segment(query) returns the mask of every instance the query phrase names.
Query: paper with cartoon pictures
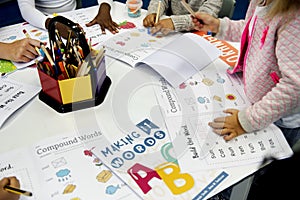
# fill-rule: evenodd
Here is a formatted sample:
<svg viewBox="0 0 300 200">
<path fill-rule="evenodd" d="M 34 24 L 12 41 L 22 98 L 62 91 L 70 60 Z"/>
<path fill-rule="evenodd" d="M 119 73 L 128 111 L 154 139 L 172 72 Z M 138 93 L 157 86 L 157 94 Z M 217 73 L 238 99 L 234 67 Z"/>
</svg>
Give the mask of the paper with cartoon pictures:
<svg viewBox="0 0 300 200">
<path fill-rule="evenodd" d="M 106 55 L 122 61 L 134 67 L 150 67 L 163 77 L 174 87 L 178 87 L 183 82 L 211 63 L 221 55 L 221 51 L 200 36 L 192 33 L 185 33 L 185 34 L 173 32 L 167 35 L 163 35 L 160 33 L 152 35 L 149 29 L 139 28 L 115 36 L 103 43 L 106 49 Z"/>
<path fill-rule="evenodd" d="M 22 200 L 28 199 L 35 200 L 47 199 L 60 200 L 70 199 L 71 200 L 96 200 L 100 199 L 115 200 L 131 200 L 138 199 L 128 186 L 121 180 L 97 158 L 93 154 L 91 149 L 86 148 L 84 144 L 92 140 L 96 140 L 102 136 L 100 132 L 87 133 L 79 136 L 77 135 L 68 134 L 46 139 L 31 147 L 19 149 L 0 155 L 0 178 L 10 176 L 16 176 L 20 181 L 22 189 L 30 192 L 34 195 L 31 197 L 20 196 Z"/>
<path fill-rule="evenodd" d="M 200 71 L 186 81 L 180 84 L 178 88 L 172 88 L 164 78 L 158 79 L 159 87 L 154 87 L 155 92 L 158 102 L 166 116 L 166 117 L 187 115 L 212 113 L 222 111 L 226 108 L 230 108 L 241 109 L 251 105 L 244 92 L 243 87 L 242 74 L 236 74 L 230 75 L 226 72 L 227 68 L 222 65 L 221 61 L 217 60 L 204 69 Z"/>
<path fill-rule="evenodd" d="M 241 74 L 234 75 L 230 75 L 226 72 L 227 68 L 217 62 L 215 62 L 180 85 L 179 88 L 173 88 L 162 77 L 158 80 L 160 84 L 154 88 L 158 103 L 163 114 L 167 128 L 174 146 L 174 150 L 177 157 L 180 157 L 179 164 L 183 169 L 188 170 L 194 165 L 198 166 L 202 169 L 215 169 L 227 167 L 231 167 L 262 162 L 265 157 L 273 156 L 279 159 L 290 156 L 292 152 L 282 133 L 278 127 L 272 125 L 262 130 L 242 135 L 226 143 L 223 138 L 213 132 L 208 123 L 212 121 L 217 117 L 225 116 L 224 110 L 228 108 L 243 109 L 251 105 L 244 92 Z"/>
<path fill-rule="evenodd" d="M 91 149 L 87 148 L 86 144 L 91 140 L 96 141 L 102 137 L 102 133 L 96 130 L 80 135 L 67 135 L 45 140 L 34 147 L 34 151 L 39 169 L 38 169 L 41 179 L 42 190 L 47 191 L 48 199 L 56 200 L 63 199 L 81 200 L 114 199 L 118 200 L 125 199 L 137 199 L 136 196 L 126 184 L 122 181 L 93 154 Z"/>
</svg>

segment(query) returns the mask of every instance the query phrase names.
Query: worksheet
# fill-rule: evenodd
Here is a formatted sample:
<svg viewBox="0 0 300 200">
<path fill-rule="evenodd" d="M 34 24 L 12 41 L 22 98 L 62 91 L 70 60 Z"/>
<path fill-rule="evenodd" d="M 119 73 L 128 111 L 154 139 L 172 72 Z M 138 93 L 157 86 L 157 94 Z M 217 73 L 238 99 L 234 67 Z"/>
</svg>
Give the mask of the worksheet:
<svg viewBox="0 0 300 200">
<path fill-rule="evenodd" d="M 86 38 L 91 41 L 92 47 L 97 48 L 101 45 L 107 40 L 116 36 L 106 29 L 105 34 L 103 34 L 100 26 L 96 25 L 88 27 L 85 25 L 89 22 L 92 21 L 97 14 L 99 9 L 99 5 L 91 7 L 78 9 L 70 12 L 60 13 L 58 14 L 65 17 L 76 23 L 80 24 L 81 27 L 85 30 L 86 34 Z M 119 2 L 113 2 L 112 6 L 111 11 L 112 16 L 115 16 L 114 20 L 119 26 L 119 31 L 118 35 L 132 29 L 136 29 L 138 27 L 142 27 L 141 21 L 142 17 L 138 18 L 132 18 L 128 16 L 125 12 L 122 12 L 122 8 L 125 11 L 124 5 Z"/>
<path fill-rule="evenodd" d="M 138 199 L 134 192 L 108 168 L 92 153 L 92 149 L 88 149 L 85 144 L 88 144 L 90 140 L 96 141 L 102 137 L 101 132 L 95 130 L 95 132 L 84 135 L 68 134 L 52 138 L 48 138 L 31 147 L 19 149 L 0 155 L 0 178 L 10 176 L 16 176 L 19 180 L 21 184 L 21 189 L 31 192 L 34 195 L 31 197 L 21 196 L 21 199 L 34 199 L 39 200 L 44 199 L 63 200 L 67 199 L 72 200 L 96 200 L 100 199 L 127 200 L 131 200 Z"/>
<path fill-rule="evenodd" d="M 136 127 L 132 126 L 132 131 L 126 132 L 115 132 L 112 134 L 104 131 L 104 139 L 87 144 L 94 154 L 119 176 L 137 195 L 140 199 L 151 200 L 166 199 L 173 200 L 178 199 L 195 200 L 206 199 L 211 196 L 215 189 L 226 180 L 229 175 L 225 170 L 221 169 L 201 170 L 198 165 L 194 165 L 188 170 L 183 170 L 179 164 L 181 157 L 177 157 L 174 153 L 174 147 L 165 128 L 157 125 L 155 121 L 146 118 L 136 122 Z"/>
<path fill-rule="evenodd" d="M 43 191 L 47 191 L 48 197 L 47 199 L 51 199 L 55 200 L 62 199 L 83 200 L 114 199 L 118 200 L 123 199 L 138 199 L 127 185 L 127 184 L 122 181 L 108 168 L 102 163 L 102 161 L 93 154 L 92 149 L 87 148 L 88 144 L 91 140 L 96 141 L 102 137 L 102 132 L 95 130 L 94 132 L 81 135 L 76 135 L 78 134 L 56 137 L 58 138 L 48 139 L 34 147 L 34 154 L 36 161 L 37 170 L 40 175 L 40 180 Z"/>
<path fill-rule="evenodd" d="M 21 189 L 30 192 L 34 195 L 30 197 L 22 195 L 20 196 L 20 200 L 34 200 L 47 199 L 45 198 L 38 198 L 41 197 L 45 197 L 41 191 L 39 179 L 39 175 L 34 168 L 34 164 L 32 161 L 31 155 L 30 154 L 30 150 L 26 149 L 18 149 L 13 151 L 5 153 L 0 155 L 0 179 L 11 176 L 16 176 L 19 181 L 20 181 Z M 37 196 L 38 194 L 39 192 L 39 196 Z"/>
<path fill-rule="evenodd" d="M 151 34 L 150 29 L 142 28 L 136 29 L 115 36 L 103 43 L 106 49 L 106 55 L 122 61 L 133 67 L 150 67 L 160 74 L 163 77 L 174 87 L 178 87 L 182 83 L 195 74 L 210 64 L 221 55 L 221 51 L 214 46 L 201 36 L 191 33 L 180 33 L 172 32 L 167 35 L 161 34 L 163 33 Z"/>
<path fill-rule="evenodd" d="M 161 111 L 173 144 L 176 156 L 181 158 L 178 163 L 184 170 L 190 170 L 193 165 L 199 166 L 202 169 L 214 169 L 231 167 L 262 162 L 266 157 L 274 157 L 279 159 L 288 157 L 293 153 L 279 128 L 274 125 L 272 125 L 262 130 L 242 135 L 230 141 L 225 142 L 222 136 L 215 134 L 207 124 L 212 121 L 217 117 L 226 116 L 223 112 L 226 108 L 243 109 L 250 104 L 244 92 L 241 74 L 229 75 L 226 71 L 227 69 L 216 62 L 196 74 L 177 88 L 170 86 L 166 80 L 162 78 L 158 79 L 159 84 L 153 87 L 156 95 L 157 101 L 160 106 Z"/>
<path fill-rule="evenodd" d="M 178 161 L 181 168 L 185 170 L 190 170 L 192 165 L 195 165 L 204 170 L 207 169 L 215 169 L 239 166 L 256 163 L 262 163 L 265 158 L 273 157 L 279 159 L 287 158 L 292 155 L 292 151 L 282 133 L 280 129 L 273 124 L 262 130 L 251 133 L 244 134 L 233 139 L 227 142 L 220 136 L 214 133 L 208 125 L 208 122 L 212 121 L 215 117 L 224 116 L 221 112 L 212 114 L 193 116 L 171 117 L 166 119 L 166 123 L 173 143 L 176 156 L 182 158 Z"/>
<path fill-rule="evenodd" d="M 1 128 L 6 120 L 15 112 L 29 101 L 38 94 L 38 93 L 41 89 L 41 87 L 34 86 L 25 84 L 14 80 L 7 77 L 3 77 L 5 78 L 0 78 L 0 128 Z"/>
<path fill-rule="evenodd" d="M 250 105 L 250 103 L 245 95 L 243 87 L 242 74 L 237 74 L 229 75 L 225 66 L 220 66 L 218 62 L 223 62 L 219 60 L 211 64 L 191 77 L 176 88 L 172 87 L 164 78 L 153 80 L 159 82 L 159 87 L 153 87 L 159 104 L 166 115 L 166 117 L 199 114 L 204 114 L 217 112 L 225 110 L 225 108 L 232 108 L 239 109 L 244 108 Z"/>
</svg>

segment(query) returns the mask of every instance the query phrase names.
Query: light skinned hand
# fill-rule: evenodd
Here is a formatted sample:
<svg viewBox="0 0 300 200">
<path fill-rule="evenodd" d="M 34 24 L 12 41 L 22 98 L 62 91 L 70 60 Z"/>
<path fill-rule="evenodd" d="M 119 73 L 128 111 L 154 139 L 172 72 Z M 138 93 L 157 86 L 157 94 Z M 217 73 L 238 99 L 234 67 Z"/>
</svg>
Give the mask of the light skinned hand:
<svg viewBox="0 0 300 200">
<path fill-rule="evenodd" d="M 156 34 L 154 33 L 160 32 L 164 34 L 165 35 L 169 34 L 170 32 L 175 30 L 175 28 L 173 22 L 171 18 L 169 18 L 165 19 L 159 20 L 157 24 L 156 23 L 152 29 L 151 27 L 151 34 Z"/>
<path fill-rule="evenodd" d="M 119 31 L 119 25 L 115 22 L 113 21 L 111 16 L 110 13 L 110 5 L 106 3 L 102 3 L 100 6 L 97 16 L 91 21 L 85 25 L 88 27 L 92 26 L 96 24 L 99 24 L 101 28 L 102 34 L 106 34 L 105 28 L 106 29 L 107 29 L 113 34 L 120 32 Z"/>
<path fill-rule="evenodd" d="M 245 133 L 247 132 L 242 128 L 242 127 L 239 122 L 238 118 L 238 114 L 239 110 L 233 109 L 228 109 L 223 112 L 231 115 L 230 116 L 222 117 L 215 118 L 213 122 L 209 122 L 208 125 L 212 128 L 214 132 L 222 136 L 226 142 L 236 137 Z"/>
<path fill-rule="evenodd" d="M 153 27 L 155 24 L 156 17 L 156 13 L 154 13 L 147 15 L 143 20 L 143 26 L 146 27 Z"/>
<path fill-rule="evenodd" d="M 0 180 L 0 200 L 18 200 L 20 197 L 21 196 L 4 190 L 4 186 L 8 185 L 16 188 L 20 188 L 20 184 L 19 180 L 15 177 L 7 177 Z"/>
<path fill-rule="evenodd" d="M 40 41 L 34 39 L 28 38 L 24 38 L 24 39 L 13 41 L 15 42 L 9 43 L 1 43 L 0 52 L 1 58 L 4 59 L 13 61 L 18 62 L 28 62 L 32 60 L 38 56 L 38 54 L 35 49 L 35 47 L 40 47 Z"/>
<path fill-rule="evenodd" d="M 191 16 L 196 30 L 208 32 L 206 31 L 210 31 L 214 33 L 218 33 L 219 31 L 220 21 L 219 19 L 212 16 L 208 14 L 201 12 L 196 12 L 195 15 L 195 17 Z"/>
</svg>

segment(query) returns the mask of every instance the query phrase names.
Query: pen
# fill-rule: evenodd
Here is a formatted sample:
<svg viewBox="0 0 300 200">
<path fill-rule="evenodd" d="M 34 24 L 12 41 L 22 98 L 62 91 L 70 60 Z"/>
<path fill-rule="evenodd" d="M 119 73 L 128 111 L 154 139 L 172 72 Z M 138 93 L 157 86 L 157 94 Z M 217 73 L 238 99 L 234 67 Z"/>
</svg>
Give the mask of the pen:
<svg viewBox="0 0 300 200">
<path fill-rule="evenodd" d="M 161 0 L 159 0 L 157 10 L 156 17 L 155 24 L 158 23 L 159 16 L 160 14 Z"/>
<path fill-rule="evenodd" d="M 32 193 L 27 191 L 16 188 L 6 185 L 5 187 L 4 185 L 4 190 L 8 191 L 9 192 L 21 195 L 30 196 L 32 196 Z"/>
<path fill-rule="evenodd" d="M 23 32 L 27 38 L 31 38 L 27 31 L 24 29 L 23 28 Z M 38 48 L 36 46 L 35 48 L 36 52 L 40 55 L 38 56 L 42 56 Z"/>
</svg>

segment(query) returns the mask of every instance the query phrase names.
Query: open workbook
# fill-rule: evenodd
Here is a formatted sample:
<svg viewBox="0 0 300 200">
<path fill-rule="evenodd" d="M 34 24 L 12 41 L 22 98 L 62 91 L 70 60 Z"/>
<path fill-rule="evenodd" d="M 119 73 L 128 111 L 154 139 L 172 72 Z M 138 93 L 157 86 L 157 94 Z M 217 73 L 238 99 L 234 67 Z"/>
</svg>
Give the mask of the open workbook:
<svg viewBox="0 0 300 200">
<path fill-rule="evenodd" d="M 146 65 L 151 67 L 168 81 L 173 87 L 177 87 L 182 83 L 211 63 L 221 55 L 221 51 L 200 36 L 192 33 L 172 33 L 166 36 L 160 35 L 151 35 L 148 29 L 141 28 L 139 29 L 133 29 L 122 34 L 118 34 L 103 43 L 106 49 L 106 55 L 127 63 L 131 66 L 134 67 Z"/>
</svg>

